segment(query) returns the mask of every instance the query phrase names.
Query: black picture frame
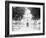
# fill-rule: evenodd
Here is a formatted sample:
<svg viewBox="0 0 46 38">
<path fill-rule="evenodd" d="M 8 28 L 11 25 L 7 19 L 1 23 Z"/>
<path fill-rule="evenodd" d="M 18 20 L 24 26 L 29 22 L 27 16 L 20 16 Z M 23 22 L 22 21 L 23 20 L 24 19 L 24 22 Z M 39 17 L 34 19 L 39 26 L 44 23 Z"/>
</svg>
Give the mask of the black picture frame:
<svg viewBox="0 0 46 38">
<path fill-rule="evenodd" d="M 13 1 L 5 1 L 5 37 L 13 37 L 24 36 L 32 36 L 43 35 L 45 34 L 45 3 L 41 3 L 33 2 L 25 2 Z M 21 4 L 27 4 L 38 5 L 43 5 L 43 33 L 39 33 L 29 34 L 24 34 L 12 35 L 9 34 L 9 5 L 10 3 L 14 3 Z"/>
</svg>

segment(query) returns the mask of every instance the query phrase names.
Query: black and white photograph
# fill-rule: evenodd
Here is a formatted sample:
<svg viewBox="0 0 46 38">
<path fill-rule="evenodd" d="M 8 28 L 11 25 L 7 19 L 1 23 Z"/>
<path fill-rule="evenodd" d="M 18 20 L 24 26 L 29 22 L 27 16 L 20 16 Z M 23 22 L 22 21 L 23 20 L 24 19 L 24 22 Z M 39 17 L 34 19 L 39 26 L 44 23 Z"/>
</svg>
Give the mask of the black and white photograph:
<svg viewBox="0 0 46 38">
<path fill-rule="evenodd" d="M 17 35 L 21 34 L 19 35 L 23 34 L 21 35 L 26 34 L 38 34 L 43 33 L 43 26 L 44 28 L 43 24 L 44 26 L 43 21 L 43 17 L 44 19 L 43 14 L 44 11 L 43 10 L 43 5 L 38 4 L 40 5 L 34 4 L 23 4 L 19 3 L 21 4 L 17 3 L 9 3 L 9 7 L 8 5 L 9 9 L 8 7 L 9 11 L 9 28 L 8 26 L 9 32 L 8 31 L 9 35 Z M 8 12 L 7 11 L 7 13 L 8 13 Z"/>
</svg>

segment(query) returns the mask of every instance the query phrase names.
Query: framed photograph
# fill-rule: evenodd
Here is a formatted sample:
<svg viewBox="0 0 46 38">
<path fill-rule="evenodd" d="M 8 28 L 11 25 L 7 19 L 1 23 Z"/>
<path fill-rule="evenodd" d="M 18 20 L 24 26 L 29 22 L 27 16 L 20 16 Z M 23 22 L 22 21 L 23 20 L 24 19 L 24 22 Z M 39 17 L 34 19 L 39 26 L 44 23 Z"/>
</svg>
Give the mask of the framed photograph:
<svg viewBox="0 0 46 38">
<path fill-rule="evenodd" d="M 44 4 L 45 3 L 41 3 L 29 2 L 25 2 L 11 1 L 5 1 L 5 37 L 10 37 L 23 36 L 29 36 L 40 35 L 44 35 L 45 33 L 45 28 L 44 30 L 45 26 L 45 20 L 44 22 L 45 18 L 45 14 L 44 9 L 45 11 L 44 7 L 45 9 Z"/>
</svg>

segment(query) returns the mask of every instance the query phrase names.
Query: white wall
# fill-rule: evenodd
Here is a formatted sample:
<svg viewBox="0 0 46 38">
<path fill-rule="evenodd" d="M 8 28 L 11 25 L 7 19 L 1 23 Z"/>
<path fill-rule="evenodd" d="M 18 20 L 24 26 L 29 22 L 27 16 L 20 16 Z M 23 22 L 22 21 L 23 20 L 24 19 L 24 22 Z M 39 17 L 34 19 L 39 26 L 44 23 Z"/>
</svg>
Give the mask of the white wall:
<svg viewBox="0 0 46 38">
<path fill-rule="evenodd" d="M 5 34 L 5 0 L 0 0 L 0 38 L 4 38 Z M 40 36 L 30 36 L 26 37 L 28 36 L 22 37 L 14 37 L 15 38 L 46 38 L 46 35 L 42 36 L 44 35 Z M 44 0 L 16 0 L 18 1 L 22 1 L 33 2 L 40 2 L 44 3 L 46 1 Z M 46 19 L 46 18 L 45 17 L 45 19 Z M 13 37 L 12 37 L 12 38 L 13 38 Z"/>
</svg>

